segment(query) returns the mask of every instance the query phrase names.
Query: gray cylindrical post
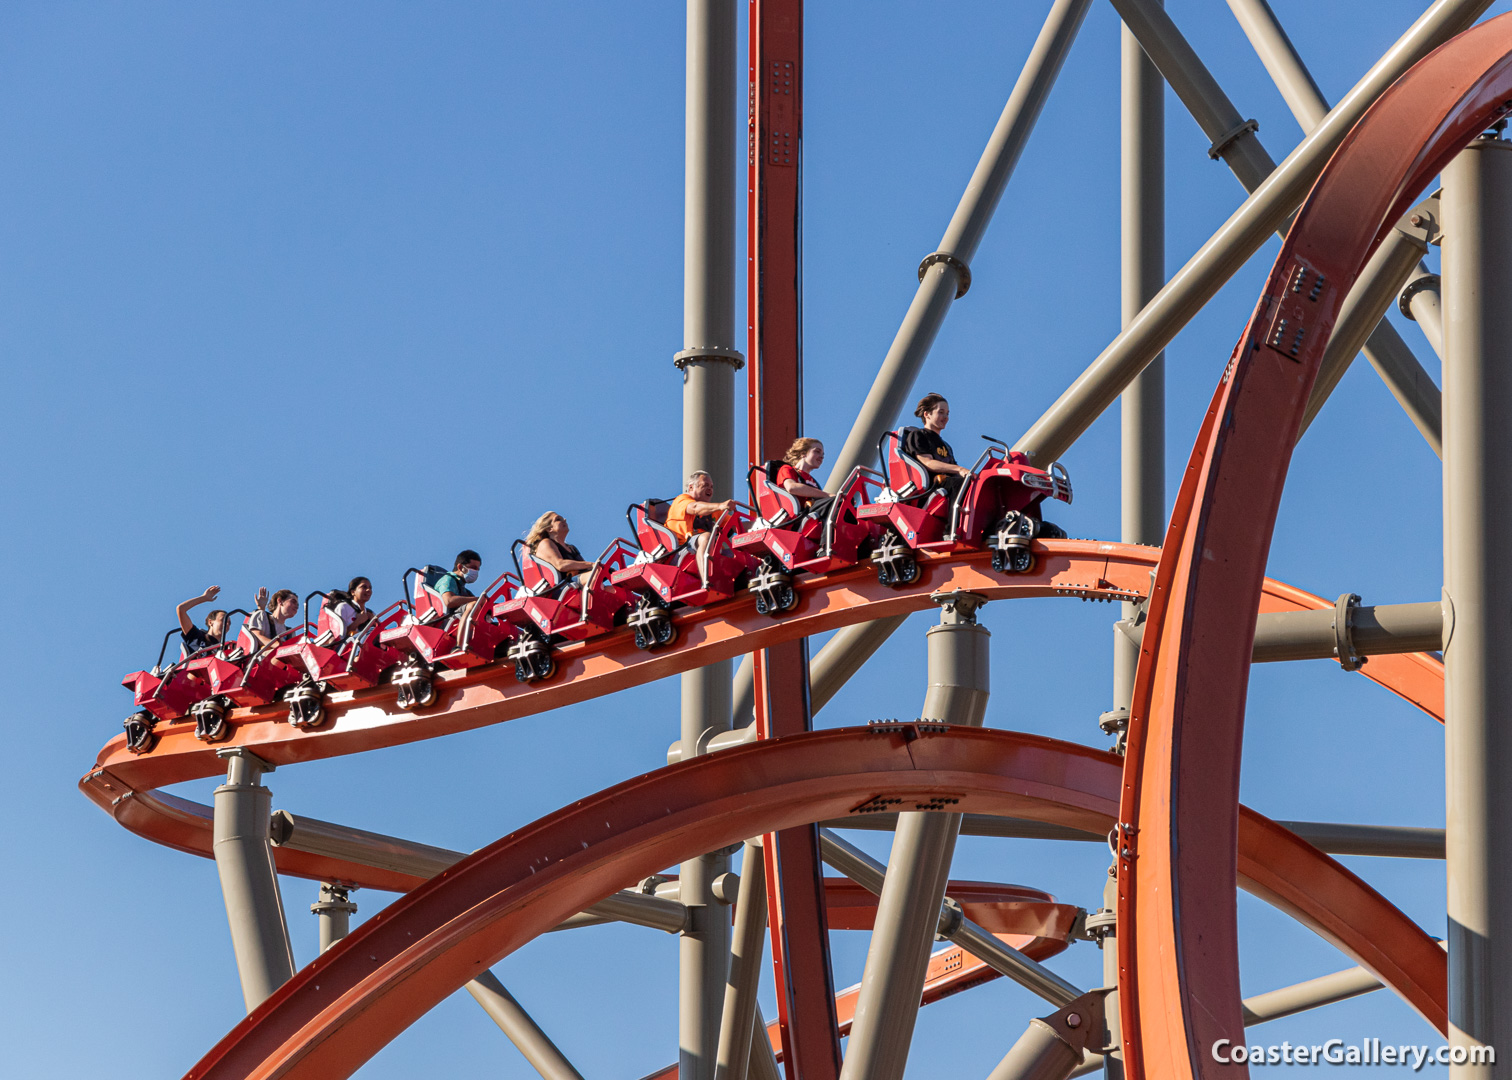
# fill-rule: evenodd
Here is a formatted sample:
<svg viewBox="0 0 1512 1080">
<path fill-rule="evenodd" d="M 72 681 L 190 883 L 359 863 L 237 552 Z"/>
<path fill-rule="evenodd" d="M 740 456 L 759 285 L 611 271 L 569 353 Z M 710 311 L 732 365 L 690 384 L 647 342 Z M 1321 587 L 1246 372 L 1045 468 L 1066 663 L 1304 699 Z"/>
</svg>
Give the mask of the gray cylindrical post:
<svg viewBox="0 0 1512 1080">
<path fill-rule="evenodd" d="M 581 1075 L 554 1043 L 490 970 L 485 972 L 465 986 L 467 990 L 545 1080 L 583 1080 Z"/>
<path fill-rule="evenodd" d="M 319 900 L 310 907 L 311 912 L 319 917 L 319 951 L 323 953 L 350 932 L 350 916 L 357 911 L 357 905 L 349 899 L 349 887 L 328 883 L 321 883 L 319 894 Z"/>
<path fill-rule="evenodd" d="M 1121 1048 L 1121 1030 L 1117 990 L 1118 980 L 1117 931 L 1116 920 L 1107 922 L 1099 939 L 1099 946 L 1102 951 L 1103 986 L 1109 990 L 1104 999 L 1105 1046 L 1113 1048 L 1103 1056 L 1104 1075 L 1109 1080 L 1122 1080 L 1125 1074 Z M 1110 916 L 1117 910 L 1118 893 L 1115 864 L 1109 871 L 1103 894 L 1103 911 Z"/>
<path fill-rule="evenodd" d="M 1445 725 L 1450 1044 L 1470 1048 L 1495 1047 L 1497 1064 L 1450 1065 L 1453 1077 L 1512 1077 L 1512 912 L 1506 901 L 1512 890 L 1512 733 L 1503 710 L 1512 698 L 1512 617 L 1512 501 L 1508 478 L 1512 472 L 1512 340 L 1512 260 L 1512 143 L 1484 138 L 1459 155 L 1443 172 L 1444 421 Z"/>
<path fill-rule="evenodd" d="M 1034 1019 L 1029 1027 L 989 1076 L 989 1080 L 1066 1080 L 1082 1062 L 1082 1054 L 1067 1044 L 1055 1030 L 1043 1020 Z"/>
<path fill-rule="evenodd" d="M 1127 25 L 1121 29 L 1121 322 L 1126 328 L 1164 284 L 1164 80 Z M 1164 355 L 1162 351 L 1129 385 L 1121 397 L 1121 536 L 1124 542 L 1158 546 L 1162 543 L 1165 520 L 1164 463 L 1165 411 Z M 1114 633 L 1114 709 L 1128 709 L 1139 648 L 1123 634 Z M 1126 602 L 1122 606 L 1123 619 L 1134 619 L 1137 606 Z"/>
<path fill-rule="evenodd" d="M 881 893 L 840 1080 L 902 1080 L 932 944 L 938 926 L 961 815 L 926 812 L 900 813 Z M 928 630 L 929 685 L 920 719 L 973 726 L 983 723 L 989 690 L 989 632 L 976 623 L 975 612 L 982 598 L 959 592 L 935 596 L 942 605 L 941 624 Z"/>
<path fill-rule="evenodd" d="M 874 461 L 878 439 L 896 420 L 951 305 L 969 283 L 969 266 L 1088 10 L 1090 0 L 1055 0 L 1053 5 L 935 254 L 944 256 L 923 267 L 919 287 L 840 453 L 833 458 L 826 489 L 835 491 L 856 465 Z"/>
<path fill-rule="evenodd" d="M 759 839 L 745 844 L 735 908 L 729 975 L 725 990 L 714 1076 L 719 1080 L 746 1080 L 751 1060 L 753 1033 L 758 1012 L 757 1000 L 767 919 L 765 867 L 763 850 Z"/>
<path fill-rule="evenodd" d="M 731 497 L 734 485 L 733 441 L 734 371 L 743 361 L 735 345 L 736 119 L 738 111 L 735 0 L 687 0 L 685 155 L 684 347 L 675 358 L 683 377 L 683 474 L 702 469 L 711 475 L 717 500 Z M 689 908 L 689 926 L 679 945 L 679 1069 L 682 1080 L 712 1080 L 726 973 L 729 936 L 728 912 L 712 897 L 712 882 L 729 867 L 726 856 L 706 855 L 680 865 L 680 898 Z M 731 664 L 723 661 L 681 675 L 681 740 L 686 756 L 703 752 L 710 737 L 731 727 Z"/>
<path fill-rule="evenodd" d="M 294 964 L 269 836 L 271 791 L 261 784 L 261 776 L 275 767 L 241 747 L 218 750 L 218 756 L 227 761 L 227 782 L 213 792 L 213 850 L 223 894 L 246 1010 L 250 1012 L 293 975 Z"/>
</svg>

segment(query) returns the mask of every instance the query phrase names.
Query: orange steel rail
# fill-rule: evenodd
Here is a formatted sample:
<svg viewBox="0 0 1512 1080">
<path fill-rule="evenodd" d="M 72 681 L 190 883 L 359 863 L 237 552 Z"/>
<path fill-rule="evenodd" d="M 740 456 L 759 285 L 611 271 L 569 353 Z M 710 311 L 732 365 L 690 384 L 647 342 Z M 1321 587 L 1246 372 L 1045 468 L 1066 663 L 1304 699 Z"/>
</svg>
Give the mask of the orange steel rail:
<svg viewBox="0 0 1512 1080">
<path fill-rule="evenodd" d="M 1123 762 L 1112 754 L 1047 738 L 997 730 L 889 725 L 796 734 L 691 759 L 609 788 L 506 836 L 391 904 L 306 967 L 239 1024 L 186 1075 L 197 1080 L 282 1077 L 291 1080 L 336 1080 L 349 1074 L 444 997 L 536 936 L 626 884 L 698 852 L 716 849 L 748 836 L 847 815 L 880 795 L 924 804 L 943 795 L 959 799 L 952 810 L 1023 817 L 1099 832 L 1115 823 Z M 1241 884 L 1323 932 L 1442 1029 L 1446 1008 L 1446 960 L 1436 943 L 1395 907 L 1341 865 L 1265 818 L 1245 810 Z"/>
<path fill-rule="evenodd" d="M 1239 871 L 1234 835 L 1244 839 L 1238 800 L 1244 711 L 1253 636 L 1270 542 L 1292 451 L 1325 345 L 1345 295 L 1379 241 L 1448 161 L 1512 106 L 1512 16 L 1503 15 L 1458 35 L 1408 71 L 1361 118 L 1324 169 L 1290 229 L 1249 324 L 1232 354 L 1196 441 L 1163 546 L 1136 677 L 1119 820 L 1119 996 L 1126 1070 L 1131 1080 L 1172 1080 L 1248 1073 L 1211 1060 L 1205 1048 L 1242 1032 L 1234 880 Z"/>
<path fill-rule="evenodd" d="M 242 746 L 277 765 L 314 760 L 422 740 L 519 718 L 658 679 L 748 650 L 755 639 L 766 645 L 872 619 L 929 608 L 934 590 L 965 589 L 996 599 L 1061 595 L 1090 599 L 1142 599 L 1160 550 L 1137 545 L 1084 540 L 1037 542 L 1037 566 L 1031 574 L 1003 575 L 992 571 L 986 553 L 922 557 L 920 581 L 899 591 L 878 585 L 869 566 L 799 580 L 800 605 L 780 621 L 756 614 L 748 596 L 678 614 L 681 633 L 674 647 L 652 653 L 637 650 L 624 630 L 562 648 L 558 675 L 544 684 L 519 684 L 507 664 L 438 673 L 438 703 L 420 712 L 398 711 L 391 688 L 331 694 L 323 727 L 304 732 L 287 725 L 281 705 L 232 711 L 230 739 L 213 747 L 195 740 L 192 722 L 158 727 L 160 742 L 150 754 L 132 755 L 120 735 L 108 742 L 78 786 L 127 830 L 181 851 L 211 858 L 211 808 L 153 789 L 222 772 L 218 747 Z M 1442 720 L 1442 663 L 1434 656 L 1419 653 L 1371 657 L 1359 673 Z M 420 885 L 420 878 L 284 848 L 274 848 L 278 871 L 292 876 L 402 892 Z M 1333 602 L 1267 578 L 1261 608 L 1266 611 L 1331 608 Z"/>
</svg>

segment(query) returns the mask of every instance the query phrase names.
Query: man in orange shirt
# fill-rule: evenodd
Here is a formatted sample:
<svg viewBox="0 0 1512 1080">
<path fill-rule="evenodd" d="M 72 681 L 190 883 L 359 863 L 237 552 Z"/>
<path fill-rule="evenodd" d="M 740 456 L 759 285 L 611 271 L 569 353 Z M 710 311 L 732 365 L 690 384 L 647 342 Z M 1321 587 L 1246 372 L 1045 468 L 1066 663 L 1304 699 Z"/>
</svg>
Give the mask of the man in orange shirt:
<svg viewBox="0 0 1512 1080">
<path fill-rule="evenodd" d="M 689 475 L 684 493 L 677 496 L 672 502 L 667 512 L 666 525 L 678 538 L 685 541 L 696 534 L 700 536 L 698 543 L 701 550 L 719 515 L 726 512 L 734 512 L 736 505 L 733 498 L 718 502 L 711 501 L 714 493 L 711 475 L 699 469 Z"/>
</svg>

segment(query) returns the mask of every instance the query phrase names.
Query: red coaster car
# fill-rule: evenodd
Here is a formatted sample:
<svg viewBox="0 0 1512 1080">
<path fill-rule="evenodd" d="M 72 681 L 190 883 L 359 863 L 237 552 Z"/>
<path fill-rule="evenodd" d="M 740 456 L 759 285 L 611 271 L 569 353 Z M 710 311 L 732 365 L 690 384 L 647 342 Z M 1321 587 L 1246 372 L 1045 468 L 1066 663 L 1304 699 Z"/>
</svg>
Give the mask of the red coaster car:
<svg viewBox="0 0 1512 1080">
<path fill-rule="evenodd" d="M 277 655 L 283 663 L 300 665 L 305 673 L 303 678 L 284 694 L 289 706 L 288 722 L 295 727 L 309 729 L 318 726 L 324 718 L 323 699 L 328 691 L 367 688 L 377 685 L 384 671 L 403 659 L 403 653 L 380 644 L 381 633 L 399 625 L 406 613 L 404 603 L 396 602 L 355 632 L 347 627 L 337 612 L 322 603 L 319 609 L 314 634 L 282 646 Z M 326 595 L 317 591 L 306 598 L 306 611 L 310 597 Z"/>
<path fill-rule="evenodd" d="M 391 680 L 397 689 L 399 707 L 406 709 L 429 706 L 435 699 L 434 676 L 436 667 L 465 668 L 493 661 L 500 646 L 515 635 L 513 628 L 491 617 L 495 603 L 514 594 L 515 582 L 509 574 L 500 575 L 461 616 L 447 611 L 445 600 L 435 586 L 449 571 L 433 564 L 420 568 L 407 568 L 402 578 L 402 586 L 408 594 L 410 574 L 415 574 L 413 601 L 401 618 L 378 634 L 379 647 L 393 651 L 399 659 Z"/>
<path fill-rule="evenodd" d="M 236 642 L 236 650 L 229 655 L 213 654 L 203 667 L 211 685 L 211 695 L 196 704 L 190 711 L 196 720 L 196 737 L 207 742 L 217 742 L 230 735 L 224 716 L 231 707 L 250 707 L 268 705 L 279 699 L 281 692 L 299 682 L 304 676 L 303 668 L 296 659 L 280 657 L 280 651 L 307 633 L 307 625 L 289 628 L 260 648 L 243 621 Z"/>
<path fill-rule="evenodd" d="M 1041 504 L 1048 496 L 1070 504 L 1073 495 L 1068 473 L 1057 461 L 1047 471 L 1035 468 L 1001 441 L 984 436 L 991 445 L 980 456 L 953 501 L 921 463 L 902 449 L 902 432 L 885 432 L 878 446 L 888 486 L 875 503 L 859 508 L 858 518 L 887 525 L 870 555 L 883 585 L 908 585 L 917 579 L 919 571 L 915 555 L 918 551 L 956 551 L 985 545 L 993 551 L 992 567 L 998 571 L 1027 572 L 1034 566 L 1030 544 L 1037 536 L 1064 537 L 1062 529 L 1042 521 Z"/>
<path fill-rule="evenodd" d="M 570 578 L 526 549 L 521 539 L 510 546 L 522 583 L 512 596 L 494 605 L 494 617 L 518 627 L 517 636 L 505 655 L 514 662 L 517 680 L 528 683 L 548 679 L 556 671 L 550 648 L 553 641 L 578 641 L 601 635 L 613 627 L 617 618 L 629 610 L 636 597 L 613 583 L 612 575 L 632 563 L 636 553 L 624 540 L 615 538 L 591 569 Z"/>
<path fill-rule="evenodd" d="M 750 591 L 756 596 L 757 612 L 776 616 L 796 606 L 797 596 L 790 579 L 795 572 L 821 573 L 855 564 L 862 555 L 863 547 L 882 533 L 882 525 L 860 519 L 858 509 L 868 503 L 868 485 L 880 488 L 884 486 L 875 471 L 861 467 L 853 469 L 832 500 L 816 509 L 806 510 L 799 499 L 775 481 L 783 461 L 768 461 L 762 466 L 753 466 L 747 476 L 757 517 L 750 530 L 734 538 L 733 547 L 761 561 L 749 580 Z"/>
<path fill-rule="evenodd" d="M 124 721 L 128 749 L 134 753 L 145 753 L 155 745 L 154 727 L 160 722 L 171 722 L 185 718 L 197 704 L 214 693 L 206 671 L 211 656 L 234 660 L 241 656 L 238 644 L 219 643 L 190 653 L 180 645 L 180 659 L 164 669 L 163 664 L 169 642 L 182 631 L 176 627 L 165 635 L 158 660 L 151 670 L 131 672 L 121 681 L 133 694 L 134 702 L 140 709 Z M 237 609 L 227 614 L 240 614 L 246 616 L 245 610 Z"/>
<path fill-rule="evenodd" d="M 731 537 L 749 521 L 738 512 L 725 512 L 717 518 L 700 553 L 696 535 L 683 542 L 665 524 L 665 503 L 639 503 L 627 508 L 627 518 L 641 549 L 632 562 L 609 577 L 613 585 L 637 596 L 626 621 L 633 628 L 636 647 L 646 649 L 672 644 L 677 634 L 670 614 L 677 604 L 697 606 L 731 598 L 738 589 L 743 575 L 753 568 L 756 560 L 732 549 Z"/>
</svg>

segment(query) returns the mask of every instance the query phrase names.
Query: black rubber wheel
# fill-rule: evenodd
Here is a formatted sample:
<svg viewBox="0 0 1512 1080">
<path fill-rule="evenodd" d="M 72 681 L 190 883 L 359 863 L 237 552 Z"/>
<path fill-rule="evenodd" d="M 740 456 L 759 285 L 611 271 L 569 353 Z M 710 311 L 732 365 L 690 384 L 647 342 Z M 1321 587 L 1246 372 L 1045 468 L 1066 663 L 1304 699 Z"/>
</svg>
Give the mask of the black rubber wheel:
<svg viewBox="0 0 1512 1080">
<path fill-rule="evenodd" d="M 649 648 L 651 643 L 647 639 L 640 625 L 634 628 L 634 642 L 637 648 L 641 650 L 645 650 Z"/>
<path fill-rule="evenodd" d="M 1008 551 L 1008 561 L 1009 569 L 1015 573 L 1027 573 L 1034 567 L 1034 554 L 1029 548 L 1013 548 Z"/>
<path fill-rule="evenodd" d="M 678 633 L 678 629 L 669 617 L 657 623 L 655 629 L 655 636 L 656 644 L 660 646 L 668 646 L 676 640 Z"/>
<path fill-rule="evenodd" d="M 797 593 L 791 584 L 785 584 L 778 589 L 778 612 L 784 612 L 792 610 L 797 604 Z"/>
<path fill-rule="evenodd" d="M 755 604 L 757 613 L 763 615 L 767 614 L 770 609 L 765 596 L 757 595 Z"/>
<path fill-rule="evenodd" d="M 886 587 L 891 587 L 894 583 L 894 575 L 890 567 L 885 564 L 878 564 L 877 575 L 879 584 Z"/>
<path fill-rule="evenodd" d="M 524 659 L 523 658 L 515 660 L 515 676 L 518 682 L 523 683 L 529 683 L 531 680 L 531 672 Z"/>
<path fill-rule="evenodd" d="M 920 578 L 920 569 L 917 562 L 913 557 L 909 557 L 901 565 L 898 575 L 898 584 L 904 586 L 911 585 Z"/>
<path fill-rule="evenodd" d="M 436 699 L 437 693 L 433 681 L 429 679 L 423 679 L 414 684 L 414 693 L 415 705 L 422 708 L 433 704 Z"/>
<path fill-rule="evenodd" d="M 548 653 L 540 664 L 539 671 L 540 669 L 539 681 L 545 681 L 551 679 L 556 671 L 556 663 L 553 656 Z"/>
<path fill-rule="evenodd" d="M 1005 569 L 1005 561 L 1004 552 L 998 549 L 994 549 L 991 558 L 991 565 L 994 572 L 1003 573 Z"/>
</svg>

